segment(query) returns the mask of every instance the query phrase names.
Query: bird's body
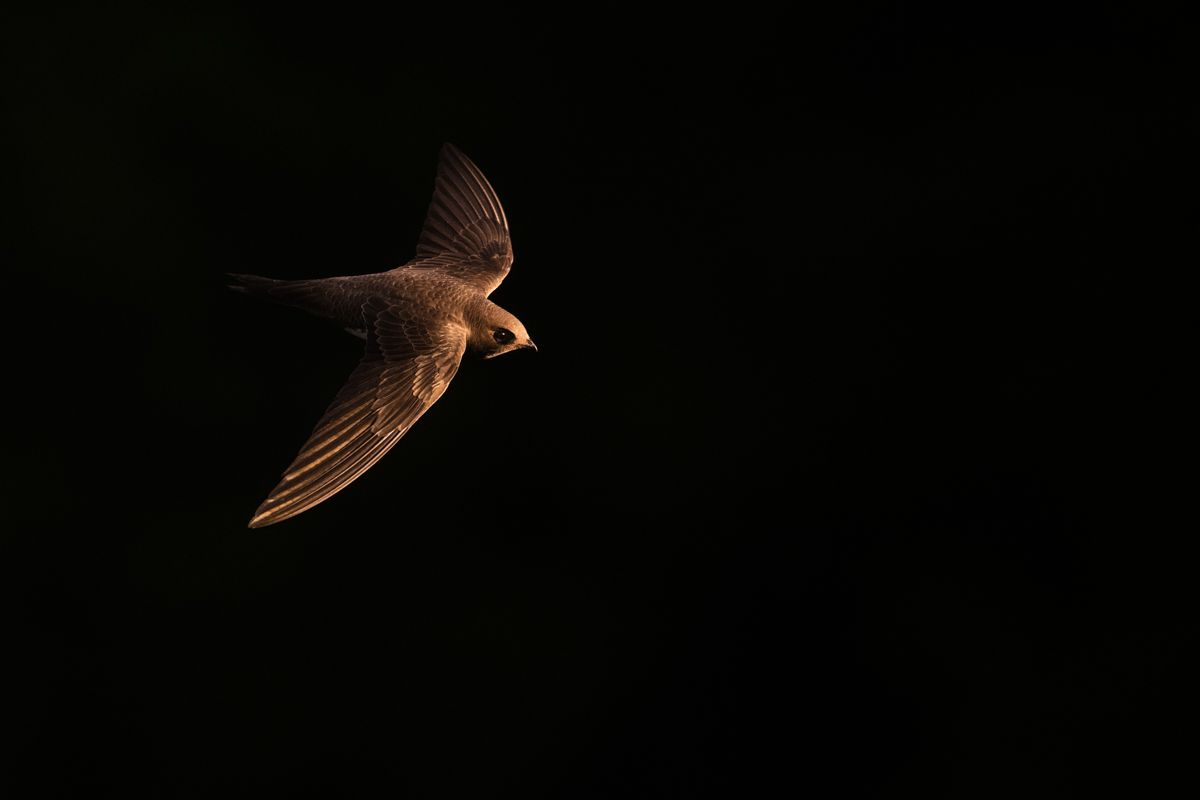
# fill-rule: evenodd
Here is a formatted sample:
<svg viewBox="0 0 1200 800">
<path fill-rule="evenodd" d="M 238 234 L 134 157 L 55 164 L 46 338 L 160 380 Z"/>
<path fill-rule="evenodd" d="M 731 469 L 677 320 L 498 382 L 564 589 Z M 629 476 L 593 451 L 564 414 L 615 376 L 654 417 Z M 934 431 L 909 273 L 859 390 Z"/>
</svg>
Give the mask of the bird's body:
<svg viewBox="0 0 1200 800">
<path fill-rule="evenodd" d="M 407 265 L 382 273 L 291 281 L 283 281 L 244 275 L 233 275 L 239 284 L 234 288 L 304 310 L 332 321 L 356 336 L 366 337 L 362 309 L 367 301 L 378 300 L 406 309 L 428 321 L 469 327 L 488 317 L 491 308 L 499 308 L 472 286 L 453 276 L 435 269 L 424 269 Z"/>
<path fill-rule="evenodd" d="M 451 145 L 443 147 L 433 199 L 415 259 L 398 268 L 383 273 L 289 281 L 234 274 L 237 288 L 329 319 L 367 342 L 365 355 L 279 483 L 257 511 L 249 526 L 260 527 L 282 521 L 318 504 L 349 484 L 387 452 L 443 393 L 467 351 L 486 359 L 522 348 L 536 349 L 520 321 L 486 298 L 508 273 L 512 260 L 506 217 L 491 187 L 476 166 Z"/>
</svg>

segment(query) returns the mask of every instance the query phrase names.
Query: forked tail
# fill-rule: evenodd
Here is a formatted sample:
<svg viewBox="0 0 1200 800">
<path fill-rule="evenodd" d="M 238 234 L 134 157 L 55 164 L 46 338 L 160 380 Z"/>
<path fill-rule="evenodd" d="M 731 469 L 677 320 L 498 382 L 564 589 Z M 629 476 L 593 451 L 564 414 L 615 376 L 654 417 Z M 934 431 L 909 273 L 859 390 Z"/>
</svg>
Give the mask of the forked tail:
<svg viewBox="0 0 1200 800">
<path fill-rule="evenodd" d="M 241 293 L 259 297 L 281 304 L 300 308 L 313 314 L 331 318 L 335 317 L 334 310 L 331 306 L 328 289 L 320 284 L 327 282 L 320 279 L 288 281 L 244 274 L 227 273 L 232 282 L 229 288 Z"/>
</svg>

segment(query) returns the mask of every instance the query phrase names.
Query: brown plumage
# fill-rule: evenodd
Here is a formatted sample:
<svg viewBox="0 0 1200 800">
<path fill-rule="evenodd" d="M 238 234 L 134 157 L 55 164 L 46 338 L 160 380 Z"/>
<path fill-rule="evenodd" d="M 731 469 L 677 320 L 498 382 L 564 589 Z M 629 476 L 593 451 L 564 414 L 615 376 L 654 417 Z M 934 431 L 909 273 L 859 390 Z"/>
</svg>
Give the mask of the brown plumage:
<svg viewBox="0 0 1200 800">
<path fill-rule="evenodd" d="M 486 298 L 506 277 L 513 259 L 506 216 L 494 191 L 476 165 L 449 143 L 441 150 L 434 193 L 413 261 L 384 273 L 286 282 L 249 275 L 233 275 L 238 290 L 297 307 L 332 320 L 367 341 L 363 357 L 273 491 L 259 507 L 249 525 L 253 528 L 274 524 L 309 509 L 335 494 L 376 463 L 442 395 L 467 351 L 488 358 L 518 349 L 537 349 L 519 320 Z"/>
</svg>

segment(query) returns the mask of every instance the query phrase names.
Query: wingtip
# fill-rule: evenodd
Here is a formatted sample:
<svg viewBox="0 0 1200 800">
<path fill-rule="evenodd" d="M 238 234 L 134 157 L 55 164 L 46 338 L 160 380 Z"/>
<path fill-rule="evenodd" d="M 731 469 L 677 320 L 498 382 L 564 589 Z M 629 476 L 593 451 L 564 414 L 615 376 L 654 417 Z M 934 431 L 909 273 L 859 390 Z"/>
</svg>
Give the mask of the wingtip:
<svg viewBox="0 0 1200 800">
<path fill-rule="evenodd" d="M 450 159 L 456 162 L 466 162 L 470 163 L 470 159 L 461 149 L 451 142 L 444 142 L 440 150 L 439 159 Z"/>
<path fill-rule="evenodd" d="M 250 529 L 256 529 L 268 526 L 280 520 L 270 519 L 269 516 L 269 512 L 261 512 L 255 514 L 248 523 L 247 527 Z"/>
</svg>

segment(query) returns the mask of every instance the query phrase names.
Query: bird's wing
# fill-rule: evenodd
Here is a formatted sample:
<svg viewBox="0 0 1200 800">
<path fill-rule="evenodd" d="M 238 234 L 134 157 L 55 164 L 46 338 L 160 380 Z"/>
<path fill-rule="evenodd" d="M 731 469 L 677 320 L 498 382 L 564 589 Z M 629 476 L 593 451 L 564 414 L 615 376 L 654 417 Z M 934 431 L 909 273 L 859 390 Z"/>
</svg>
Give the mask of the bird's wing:
<svg viewBox="0 0 1200 800">
<path fill-rule="evenodd" d="M 513 259 L 508 223 L 498 197 L 478 167 L 452 144 L 445 144 L 441 150 L 433 196 L 417 248 L 417 259 L 410 266 L 414 268 L 433 268 L 450 272 L 481 289 L 486 296 L 499 286 L 510 269 Z"/>
<path fill-rule="evenodd" d="M 467 331 L 461 325 L 447 324 L 431 328 L 382 301 L 372 300 L 362 306 L 367 338 L 366 353 L 272 493 L 264 501 L 249 524 L 253 528 L 273 524 L 303 512 L 344 488 L 379 460 L 442 394 L 457 370 L 466 347 Z"/>
</svg>

